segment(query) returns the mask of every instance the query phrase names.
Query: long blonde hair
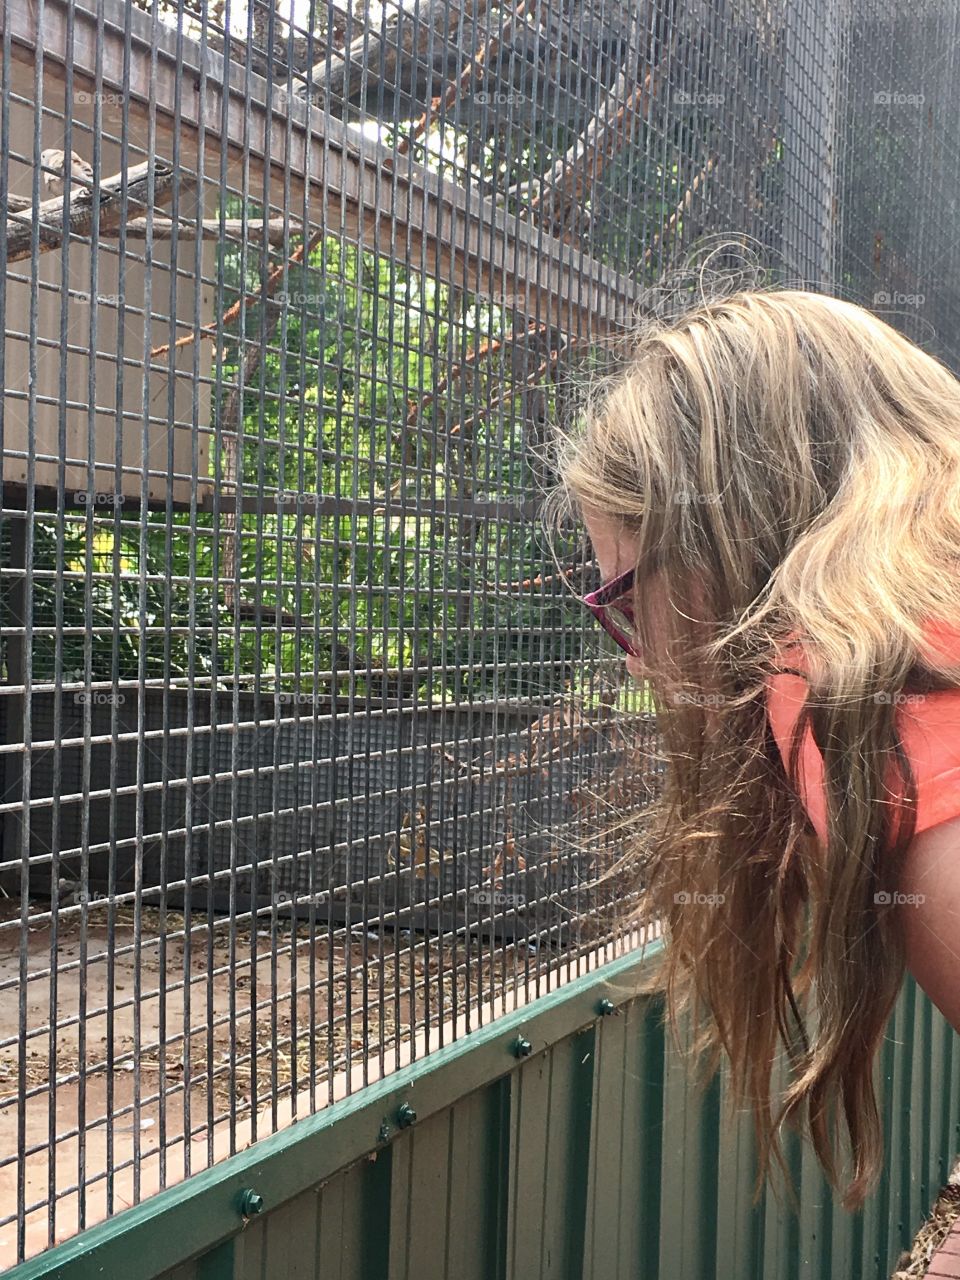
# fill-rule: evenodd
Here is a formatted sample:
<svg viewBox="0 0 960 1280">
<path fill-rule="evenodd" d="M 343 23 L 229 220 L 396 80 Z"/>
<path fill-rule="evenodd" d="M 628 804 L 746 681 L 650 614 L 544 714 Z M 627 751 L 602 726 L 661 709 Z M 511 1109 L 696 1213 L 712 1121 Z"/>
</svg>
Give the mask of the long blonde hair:
<svg viewBox="0 0 960 1280">
<path fill-rule="evenodd" d="M 836 1107 L 842 1111 L 854 1164 L 843 1207 L 858 1208 L 883 1169 L 883 1137 L 872 1079 L 873 1063 L 904 976 L 904 945 L 895 909 L 885 903 L 914 832 L 916 785 L 896 729 L 901 691 L 957 687 L 960 671 L 924 648 L 927 620 L 960 621 L 960 383 L 944 365 L 859 305 L 805 290 L 758 288 L 703 300 L 674 318 L 650 318 L 637 327 L 626 363 L 595 384 L 575 429 L 564 430 L 552 516 L 593 510 L 622 527 L 638 544 L 635 612 L 667 767 L 654 823 L 629 846 L 625 861 L 639 895 L 638 917 L 661 920 L 666 942 L 659 976 L 675 1033 L 681 1010 L 693 1008 L 696 1051 L 710 1050 L 711 1076 L 726 1052 L 734 1102 L 751 1104 L 759 1141 L 758 1196 L 773 1157 L 789 1177 L 777 1134 L 783 1120 L 799 1129 L 806 1108 L 810 1137 L 831 1185 L 839 1190 Z M 811 687 L 785 771 L 767 721 L 764 685 L 783 640 L 801 636 Z M 823 755 L 829 841 L 821 850 L 799 800 L 797 752 L 809 722 Z M 776 1120 L 771 1111 L 771 1072 L 782 1043 L 793 1071 Z M 899 826 L 882 780 L 895 761 L 907 800 Z M 644 587 L 656 567 L 669 608 Z"/>
</svg>

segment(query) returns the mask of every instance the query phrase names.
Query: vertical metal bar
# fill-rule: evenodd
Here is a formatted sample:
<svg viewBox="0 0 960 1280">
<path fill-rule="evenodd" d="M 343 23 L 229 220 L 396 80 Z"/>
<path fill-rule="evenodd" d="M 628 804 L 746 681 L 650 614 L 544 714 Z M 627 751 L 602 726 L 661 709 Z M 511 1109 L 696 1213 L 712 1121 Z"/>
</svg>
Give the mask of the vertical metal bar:
<svg viewBox="0 0 960 1280">
<path fill-rule="evenodd" d="M 229 674 L 221 675 L 221 582 L 224 596 L 238 596 L 237 586 L 227 580 L 223 568 L 222 486 L 228 459 L 237 446 L 228 442 L 223 427 L 224 407 L 232 401 L 224 391 L 224 346 L 225 280 L 222 266 L 217 270 L 214 297 L 216 355 L 211 402 L 213 465 L 211 571 L 211 626 L 209 735 L 207 748 L 208 808 L 206 895 L 206 951 L 208 970 L 213 960 L 214 903 L 217 844 L 217 816 L 221 811 L 221 788 L 218 778 L 221 740 L 219 691 Z M 183 1041 L 185 1160 L 185 1173 L 192 1171 L 192 1032 L 194 1015 L 192 997 L 193 929 L 185 908 Z M 236 927 L 232 872 L 227 886 L 231 904 L 228 920 L 228 1016 L 231 1027 L 236 1026 Z M 227 150 L 221 145 L 218 151 L 218 243 L 225 238 L 227 179 Z M 208 1075 L 205 1124 L 207 1165 L 213 1162 L 214 1138 L 211 1082 Z M 206 1061 L 213 1062 L 212 984 L 206 984 Z M 234 541 L 242 518 L 241 494 L 236 467 L 233 474 Z M 235 1041 L 231 1036 L 227 1072 L 231 1100 L 235 1092 Z M 220 137 L 228 136 L 229 97 L 221 93 Z M 227 39 L 223 53 L 223 84 L 228 83 L 231 72 L 232 47 Z M 240 250 L 239 290 L 245 287 L 244 252 L 247 237 L 242 236 Z M 223 16 L 224 33 L 231 31 L 231 0 L 226 0 Z M 239 646 L 236 610 L 231 634 L 234 656 Z M 240 382 L 235 395 L 242 396 L 243 341 L 239 347 Z M 231 810 L 230 839 L 232 869 L 234 862 L 235 829 Z M 232 1136 L 234 1129 L 232 1101 L 229 1121 Z"/>
<path fill-rule="evenodd" d="M 233 486 L 237 510 L 232 532 L 233 544 L 232 582 L 230 588 L 234 612 L 233 635 L 232 722 L 235 727 L 241 719 L 241 670 L 243 642 L 241 603 L 244 594 L 243 557 L 246 421 L 245 404 L 248 332 L 247 283 L 247 236 L 244 232 L 240 248 L 238 289 L 240 296 L 237 381 L 236 394 L 239 399 L 236 427 Z M 237 1028 L 238 1014 L 236 993 L 238 920 L 237 883 L 240 864 L 238 810 L 239 729 L 231 732 L 230 773 L 230 838 L 229 917 L 230 1025 Z M 208 1039 L 207 1044 L 207 1121 L 212 1140 L 215 1118 L 214 1095 L 212 1084 L 214 1001 L 212 983 L 207 984 Z M 228 1081 L 230 1096 L 230 1149 L 232 1154 L 237 1144 L 238 1043 L 236 1033 L 231 1038 Z M 249 959 L 251 994 L 255 989 L 258 959 L 256 900 L 256 874 L 251 876 L 251 901 Z M 243 112 L 243 157 L 241 165 L 242 218 L 246 228 L 249 206 L 249 112 Z M 255 724 L 252 757 L 257 753 L 259 687 L 255 679 L 260 667 L 258 637 L 254 641 L 254 695 L 246 700 L 253 710 Z M 250 1118 L 252 1140 L 258 1136 L 255 1083 L 251 1066 Z M 208 964 L 213 963 L 214 893 L 211 885 L 208 943 Z M 243 97 L 249 99 L 249 63 L 245 60 Z M 251 41 L 253 7 L 247 11 L 246 40 Z M 231 4 L 227 1 L 223 25 L 230 31 Z M 208 1149 L 208 1161 L 212 1161 L 212 1144 Z M 253 787 L 256 793 L 257 777 L 255 773 Z M 253 1044 L 253 1027 L 249 1030 Z"/>
<path fill-rule="evenodd" d="M 150 635 L 147 587 L 149 559 L 149 461 L 151 457 L 150 406 L 151 317 L 153 309 L 153 230 L 157 140 L 155 88 L 156 82 L 156 37 L 159 27 L 157 7 L 152 12 L 150 93 L 146 144 L 150 195 L 147 206 L 144 275 L 144 326 L 142 360 L 142 465 L 138 568 L 138 608 L 141 633 L 145 638 Z M 143 692 L 147 678 L 147 644 L 140 644 L 138 656 L 137 760 L 137 790 L 133 941 L 135 957 L 142 955 L 143 921 L 145 810 L 143 788 L 146 781 L 146 707 Z M 140 1199 L 142 1150 L 142 1099 L 141 1072 L 133 1071 L 133 1197 L 136 1204 Z M 140 1063 L 142 1055 L 142 1033 L 141 1014 L 143 994 L 142 967 L 138 959 L 134 966 L 133 1062 Z M 131 55 L 130 11 L 127 10 L 125 35 L 124 82 L 129 83 Z M 129 131 L 129 97 L 124 97 L 123 139 Z M 121 211 L 125 206 L 128 198 L 125 177 L 121 189 Z M 121 233 L 120 255 L 122 262 L 125 242 Z"/>
<path fill-rule="evenodd" d="M 314 719 L 312 756 L 310 893 L 309 924 L 309 1067 L 310 1111 L 316 1111 L 317 1046 L 316 995 L 319 989 L 316 960 L 318 888 L 322 879 L 317 873 L 322 844 L 317 831 L 317 808 L 315 804 L 320 774 L 319 745 L 319 675 L 322 647 L 322 628 L 316 625 L 313 638 L 312 687 L 314 698 Z M 319 500 L 325 489 L 324 429 L 322 421 L 318 427 L 316 455 L 318 507 L 314 523 L 315 544 L 313 570 L 314 618 L 319 618 L 323 519 L 320 513 Z M 311 0 L 307 36 L 307 67 L 315 66 L 314 32 L 316 27 L 316 0 Z M 312 174 L 307 170 L 301 221 L 304 236 L 310 224 L 310 201 Z M 332 964 L 332 896 L 329 885 L 326 899 L 328 964 Z M 329 688 L 330 726 L 328 745 L 333 742 L 337 700 L 335 683 L 332 679 Z M 329 807 L 326 814 L 331 843 L 328 866 L 333 866 L 334 796 L 331 786 Z M 319 349 L 326 350 L 327 322 L 326 291 L 319 326 Z M 320 279 L 326 281 L 327 236 L 323 235 L 318 246 L 320 257 Z M 300 387 L 305 387 L 306 361 L 306 332 L 301 333 Z M 307 154 L 311 155 L 313 90 L 307 96 L 308 109 Z M 326 231 L 326 182 L 320 189 L 321 212 L 318 220 Z M 302 439 L 305 399 L 301 391 L 299 427 Z M 327 1069 L 328 1089 L 332 1088 L 332 1063 L 328 1057 Z M 324 761 L 325 776 L 329 777 L 334 769 L 332 762 Z M 327 31 L 332 23 L 332 8 L 327 8 Z M 326 159 L 328 143 L 325 133 L 321 140 Z M 326 62 L 329 68 L 331 46 L 327 43 Z M 331 1014 L 328 1004 L 327 1019 L 329 1028 Z"/>
<path fill-rule="evenodd" d="M 196 713 L 199 700 L 195 645 L 188 645 L 185 718 L 186 722 L 183 863 L 183 1000 L 181 1032 L 183 1177 L 190 1174 L 192 1144 L 191 1103 L 192 998 L 193 884 L 201 825 L 193 810 L 203 807 L 195 786 Z M 160 1184 L 166 1185 L 167 1165 L 167 899 L 166 829 L 162 826 L 160 933 L 158 973 L 160 1004 L 158 1023 L 159 1055 L 160 1130 Z M 201 322 L 201 284 L 205 284 L 203 222 L 206 205 L 206 134 L 198 130 L 196 154 L 196 209 L 193 269 L 195 282 L 190 320 L 193 332 L 198 334 Z M 190 461 L 191 494 L 189 500 L 187 570 L 191 584 L 199 579 L 201 528 L 196 497 L 200 481 L 200 421 L 198 397 L 192 396 L 190 419 L 191 442 Z M 209 21 L 204 0 L 200 28 L 200 74 L 196 85 L 199 118 L 205 119 L 208 87 L 206 58 Z M 215 769 L 214 737 L 216 688 L 216 640 L 211 645 L 210 709 L 206 753 L 208 775 Z M 189 633 L 195 636 L 198 626 L 197 591 L 188 591 L 187 614 Z M 171 345 L 176 331 L 177 271 L 171 270 L 170 337 Z M 192 343 L 190 378 L 193 387 L 200 387 L 200 341 Z M 217 545 L 215 534 L 210 557 L 213 585 L 209 596 L 217 601 L 216 575 Z M 178 153 L 180 133 L 175 124 L 173 160 L 175 171 L 179 171 Z M 171 268 L 180 261 L 176 233 L 171 246 Z M 179 191 L 176 187 L 171 216 L 177 219 Z M 171 394 L 167 411 L 173 415 L 175 395 Z M 219 380 L 220 360 L 216 360 L 215 380 Z M 178 10 L 178 43 L 182 13 Z M 209 786 L 205 793 L 210 798 L 213 788 Z M 171 349 L 171 371 L 175 363 Z"/>
<path fill-rule="evenodd" d="M 18 1201 L 18 1257 L 23 1258 L 25 1250 L 26 1151 L 27 1023 L 28 928 L 30 876 L 30 803 L 32 716 L 32 655 L 33 611 L 32 577 L 27 571 L 33 560 L 33 494 L 35 471 L 35 453 L 32 437 L 28 437 L 25 511 L 23 521 L 22 554 L 17 557 L 24 574 L 19 611 L 23 627 L 23 645 L 20 655 L 20 674 L 23 686 L 22 699 L 23 764 L 21 773 L 22 807 L 19 828 L 21 867 L 20 890 L 21 894 L 19 958 L 17 1147 L 18 1151 L 17 1189 Z M 31 421 L 36 410 L 36 391 L 39 276 L 37 264 L 39 245 L 39 227 L 35 221 L 31 230 L 31 274 L 30 281 L 28 414 Z M 33 150 L 34 170 L 33 187 L 35 204 L 39 198 L 39 163 L 43 93 L 43 47 L 34 51 L 34 99 L 37 105 L 34 121 Z M 11 530 L 11 551 L 16 539 L 15 524 Z M 38 25 L 42 31 L 43 11 L 41 3 Z"/>
<path fill-rule="evenodd" d="M 359 798 L 364 816 L 362 846 L 358 852 L 362 862 L 362 879 L 360 921 L 362 1004 L 361 1014 L 362 1086 L 370 1083 L 370 963 L 369 948 L 371 919 L 369 910 L 371 847 L 371 747 L 374 736 L 378 731 L 381 753 L 385 750 L 388 721 L 386 705 L 381 705 L 379 717 L 374 716 L 373 673 L 375 530 L 377 430 L 377 376 L 380 336 L 380 275 L 382 254 L 380 220 L 374 223 L 372 252 L 373 280 L 369 328 L 371 336 L 369 452 L 366 462 L 366 497 L 369 505 L 365 523 L 364 551 L 366 564 L 362 594 L 365 615 L 362 633 L 364 656 L 364 716 L 362 780 Z M 358 417 L 355 421 L 355 443 L 353 495 L 359 506 L 361 495 L 360 429 Z M 383 206 L 382 173 L 378 167 L 374 176 L 374 203 L 378 209 Z M 383 920 L 379 922 L 380 943 L 377 964 L 382 979 Z M 360 590 L 354 562 L 353 601 L 356 610 Z M 378 87 L 377 117 L 383 118 L 382 85 Z M 387 677 L 387 653 L 384 649 L 382 661 L 384 681 Z M 348 1036 L 348 1059 L 353 1059 L 353 1038 Z M 358 647 L 357 625 L 354 621 L 354 650 Z M 383 847 L 384 814 L 378 844 Z M 353 857 L 355 840 L 351 840 L 349 857 Z M 352 897 L 354 878 L 352 870 L 349 879 Z M 386 365 L 390 368 L 392 351 L 388 351 Z M 360 543 L 358 518 L 355 543 Z M 352 976 L 348 969 L 348 990 L 352 985 Z M 383 1037 L 383 1023 L 380 1019 L 380 1041 Z M 359 412 L 359 399 L 355 403 Z"/>
<path fill-rule="evenodd" d="M 26 817 L 22 809 L 20 815 L 3 814 L 4 855 L 13 846 L 21 860 L 18 878 L 21 895 L 19 919 L 18 974 L 20 993 L 17 1004 L 17 1085 L 18 1095 L 16 1119 L 17 1202 L 13 1210 L 15 1216 L 18 1260 L 24 1257 L 25 1220 L 25 1172 L 24 1168 L 25 1124 L 23 1102 L 25 1067 L 26 938 L 24 924 L 29 902 L 23 892 L 25 879 L 29 891 L 29 873 L 25 866 L 24 847 L 29 848 L 29 832 L 16 831 Z M 19 634 L 25 623 L 24 602 L 15 599 L 25 588 L 25 518 L 9 518 L 6 512 L 8 496 L 4 486 L 5 476 L 7 409 L 5 395 L 0 400 L 0 547 L 5 539 L 10 555 L 6 607 L 11 632 L 3 647 L 7 684 L 22 687 L 25 641 Z M 9 207 L 11 121 L 9 94 L 0 90 L 0 207 Z M 4 800 L 15 793 L 18 781 L 23 793 L 23 755 L 6 756 L 1 774 Z M 11 84 L 10 0 L 0 0 L 0 11 L 3 15 L 2 48 L 2 84 Z M 7 744 L 26 739 L 12 719 L 22 720 L 22 714 L 13 718 L 17 694 L 7 694 L 3 709 Z M 0 326 L 6 336 L 8 317 L 6 286 L 0 288 Z M 6 280 L 8 268 L 6 237 L 0 238 L 0 279 Z M 4 389 L 7 384 L 6 341 L 0 344 L 0 372 Z M 39 174 L 33 175 L 34 200 L 39 193 Z M 14 584 L 14 567 L 23 571 L 20 583 Z M 13 554 L 19 528 L 20 555 Z M 52 1209 L 48 1211 L 48 1239 L 51 1228 Z M 2 878 L 12 883 L 13 876 Z"/>
<path fill-rule="evenodd" d="M 58 468 L 55 609 L 57 634 L 55 638 L 53 708 L 54 772 L 59 778 L 62 764 L 63 680 L 63 585 L 66 514 L 65 480 L 67 448 L 66 424 L 68 320 L 70 293 L 70 237 L 65 237 L 62 248 L 61 267 L 63 286 L 61 291 L 59 335 L 61 364 L 58 379 L 58 440 L 61 460 Z M 51 827 L 51 913 L 49 950 L 50 962 L 48 1060 L 49 1095 L 47 1121 L 50 1140 L 47 1162 L 47 1247 L 54 1245 L 57 1231 L 57 1110 L 59 1062 L 58 1047 L 59 1004 L 58 955 L 60 945 L 61 819 L 60 797 L 58 793 L 54 797 Z M 65 69 L 63 153 L 67 157 L 73 152 L 73 65 L 69 62 Z M 68 20 L 67 46 L 73 52 L 73 24 L 71 14 Z M 68 186 L 64 193 L 67 204 L 72 196 Z"/>
<path fill-rule="evenodd" d="M 327 1088 L 328 1104 L 334 1100 L 335 1046 L 334 983 L 335 971 L 333 906 L 339 877 L 337 866 L 338 829 L 337 786 L 340 772 L 338 762 L 341 723 L 340 682 L 339 563 L 342 519 L 338 508 L 331 520 L 330 642 L 331 698 L 332 713 L 330 730 L 331 790 L 330 854 L 328 880 L 327 979 Z M 344 320 L 348 252 L 345 246 L 346 194 L 341 188 L 336 229 L 337 261 L 341 297 L 336 334 L 335 363 L 342 370 L 345 356 Z M 333 450 L 335 458 L 332 477 L 333 493 L 336 499 L 341 499 L 340 463 L 343 453 L 343 407 L 339 402 L 335 409 Z M 351 939 L 350 896 L 348 891 L 345 896 L 344 925 L 344 961 L 348 975 L 351 962 Z M 349 885 L 349 841 L 350 827 L 348 818 L 344 884 Z M 322 267 L 325 278 L 328 270 L 327 255 L 332 251 L 324 238 Z M 347 17 L 345 39 L 349 48 L 352 19 L 352 13 Z M 325 68 L 327 75 L 331 64 L 330 48 L 328 44 Z M 328 12 L 328 32 L 332 15 L 331 8 Z M 324 160 L 328 160 L 330 153 L 325 147 Z"/>
<path fill-rule="evenodd" d="M 288 983 L 290 1079 L 288 1086 L 295 1115 L 298 1086 L 298 983 L 301 813 L 300 796 L 301 722 L 300 690 L 301 686 L 300 654 L 303 589 L 302 572 L 304 523 L 307 518 L 304 450 L 296 450 L 298 503 L 295 514 L 295 543 L 293 597 L 294 625 L 294 686 L 292 726 L 293 746 L 293 814 L 290 826 L 293 842 L 289 872 L 290 894 L 290 943 Z M 285 658 L 284 634 L 281 629 L 274 659 L 278 674 L 275 681 L 274 822 L 271 840 L 274 856 L 272 883 L 277 884 L 278 830 L 283 830 L 279 817 L 279 749 L 283 738 L 280 722 L 280 685 L 284 678 Z M 289 284 L 291 174 L 289 151 L 292 135 L 290 111 L 286 112 L 282 202 L 284 279 Z M 279 388 L 278 488 L 285 488 L 287 437 L 286 379 L 281 378 Z M 282 619 L 287 592 L 284 577 L 286 543 L 283 507 L 278 504 L 277 574 L 277 614 Z M 289 290 L 282 290 L 279 348 L 285 354 L 288 346 Z M 293 27 L 288 30 L 286 49 L 287 72 L 284 99 L 288 103 L 292 97 Z M 273 1044 L 279 1043 L 278 1012 L 282 996 L 278 989 L 271 1007 Z M 275 28 L 275 12 L 271 10 L 269 21 L 269 42 L 271 49 L 278 38 Z M 277 1105 L 279 1090 L 273 1089 L 273 1129 L 278 1127 Z M 300 308 L 301 334 L 305 327 L 306 302 L 301 298 Z M 301 274 L 306 282 L 308 263 L 304 247 Z M 308 234 L 305 220 L 303 232 L 305 246 Z M 272 211 L 266 206 L 262 212 L 267 218 Z"/>
<path fill-rule="evenodd" d="M 272 1131 L 277 1131 L 278 1077 L 277 1073 L 278 1033 L 278 860 L 279 804 L 278 799 L 279 767 L 282 736 L 278 692 L 279 677 L 274 675 L 274 683 L 271 767 L 272 816 L 269 824 L 271 853 L 270 970 L 270 1043 L 275 1051 L 269 1054 L 271 1119 Z M 262 550 L 265 539 L 263 504 L 267 485 L 266 462 L 267 423 L 266 418 L 267 374 L 265 359 L 275 324 L 267 319 L 268 306 L 272 305 L 269 237 L 262 238 L 261 269 L 260 344 L 258 424 L 258 466 L 257 561 L 255 573 L 258 584 L 265 575 Z M 267 13 L 267 55 L 266 64 L 267 142 L 263 174 L 263 190 L 260 202 L 262 216 L 268 219 L 271 213 L 270 187 L 272 151 L 273 54 L 275 31 L 275 9 L 271 4 Z M 283 586 L 285 509 L 278 503 L 276 510 L 277 533 L 276 542 L 276 582 L 271 585 L 277 597 L 275 609 L 277 634 L 274 643 L 274 669 L 278 673 L 283 671 Z M 259 749 L 254 758 L 255 855 L 258 866 L 262 808 L 259 775 Z M 285 439 L 283 383 L 281 379 L 278 418 L 278 484 L 284 484 Z M 258 980 L 254 975 L 251 986 L 254 1027 L 251 1037 L 251 1075 L 255 1078 L 259 1057 L 259 1036 L 256 1029 Z M 284 339 L 288 310 L 285 297 L 280 311 L 281 351 L 285 351 Z M 257 608 L 257 655 L 261 655 L 262 610 Z M 259 685 L 260 663 L 258 656 L 257 717 L 262 707 Z M 259 874 L 255 874 L 253 882 L 254 899 L 259 896 Z M 283 257 L 281 280 L 287 282 L 287 260 Z M 251 921 L 251 938 L 258 936 L 255 916 Z M 295 504 L 294 519 L 299 524 L 300 504 Z M 291 927 L 291 947 L 295 931 Z"/>
</svg>

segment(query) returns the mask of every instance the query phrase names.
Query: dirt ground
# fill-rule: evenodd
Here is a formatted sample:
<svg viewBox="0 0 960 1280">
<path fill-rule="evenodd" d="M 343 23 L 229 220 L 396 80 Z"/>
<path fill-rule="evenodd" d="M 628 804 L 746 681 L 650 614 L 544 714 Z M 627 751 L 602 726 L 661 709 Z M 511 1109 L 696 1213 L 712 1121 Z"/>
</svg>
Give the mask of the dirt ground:
<svg viewBox="0 0 960 1280">
<path fill-rule="evenodd" d="M 79 908 L 60 913 L 54 970 L 52 976 L 50 912 L 45 903 L 31 904 L 25 989 L 21 981 L 19 901 L 0 900 L 0 1085 L 0 1203 L 8 1214 L 17 1203 L 16 1155 L 21 1139 L 26 1145 L 27 1204 L 39 1206 L 29 1215 L 30 1254 L 71 1235 L 80 1223 L 77 1183 L 86 1183 L 86 1222 L 94 1222 L 129 1203 L 118 1187 L 108 1187 L 105 1172 L 127 1166 L 134 1183 L 153 1160 L 155 1180 L 175 1181 L 206 1166 L 213 1157 L 213 1133 L 281 1098 L 316 1083 L 316 1106 L 323 1106 L 335 1074 L 367 1056 L 372 1081 L 417 1024 L 445 1021 L 491 994 L 513 986 L 514 972 L 547 964 L 525 944 L 498 946 L 491 964 L 491 944 L 471 940 L 468 991 L 466 943 L 458 937 L 457 952 L 430 937 L 427 957 L 422 935 L 386 935 L 382 960 L 379 940 L 354 929 L 348 944 L 344 931 L 318 925 L 312 943 L 306 922 L 299 922 L 293 947 L 289 920 L 278 927 L 275 958 L 268 923 L 261 919 L 254 939 L 249 921 L 238 925 L 232 958 L 228 923 L 193 919 L 188 957 L 182 915 L 167 912 L 164 938 L 157 910 L 144 907 L 138 944 L 132 909 L 117 908 L 113 949 L 108 948 L 105 906 L 90 913 L 84 939 Z M 12 993 L 26 991 L 26 1101 L 18 1107 L 19 1003 Z M 16 1226 L 0 1227 L 0 1268 L 15 1260 Z M 44 1202 L 58 1200 L 52 1236 Z M 269 1114 L 258 1132 L 271 1132 Z M 133 1063 L 137 1035 L 139 1070 Z"/>
</svg>

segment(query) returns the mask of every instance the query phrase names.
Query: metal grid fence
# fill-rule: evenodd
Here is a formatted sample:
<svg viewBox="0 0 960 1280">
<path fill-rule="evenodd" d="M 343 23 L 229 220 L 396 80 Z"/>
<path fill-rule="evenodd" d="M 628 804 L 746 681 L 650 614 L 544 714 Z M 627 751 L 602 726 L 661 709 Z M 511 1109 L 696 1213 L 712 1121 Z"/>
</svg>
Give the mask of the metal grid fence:
<svg viewBox="0 0 960 1280">
<path fill-rule="evenodd" d="M 572 540 L 568 586 L 555 572 L 536 519 L 548 425 L 575 413 L 580 385 L 605 362 L 640 301 L 704 234 L 744 234 L 791 282 L 839 292 L 889 312 L 910 335 L 957 364 L 957 11 L 953 4 L 792 0 L 589 0 L 351 5 L 300 0 L 2 1 L 0 309 L 3 325 L 0 773 L 0 1261 L 27 1257 L 231 1152 L 484 1020 L 490 1002 L 526 982 L 543 991 L 613 937 L 626 900 L 594 883 L 616 846 L 595 835 L 607 806 L 643 806 L 659 788 L 653 718 L 571 596 L 595 571 Z"/>
</svg>

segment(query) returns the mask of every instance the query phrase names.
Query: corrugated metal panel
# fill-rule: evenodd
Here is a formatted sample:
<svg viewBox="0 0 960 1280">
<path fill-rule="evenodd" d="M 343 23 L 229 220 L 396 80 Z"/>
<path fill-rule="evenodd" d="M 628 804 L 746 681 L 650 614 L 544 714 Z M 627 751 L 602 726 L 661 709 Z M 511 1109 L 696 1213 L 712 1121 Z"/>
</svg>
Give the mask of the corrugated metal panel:
<svg viewBox="0 0 960 1280">
<path fill-rule="evenodd" d="M 659 1000 L 630 997 L 629 987 L 614 981 L 638 962 L 627 955 L 504 1017 L 370 1089 L 374 1103 L 355 1097 L 330 1111 L 325 1132 L 340 1169 L 309 1185 L 310 1168 L 321 1169 L 304 1137 L 321 1117 L 310 1117 L 253 1148 L 13 1271 L 10 1280 L 80 1280 L 117 1273 L 109 1259 L 124 1257 L 124 1280 L 531 1280 L 798 1280 L 806 1276 L 885 1280 L 956 1154 L 960 1058 L 951 1029 L 909 979 L 901 995 L 877 1067 L 888 1147 L 885 1177 L 863 1212 L 850 1216 L 834 1200 L 810 1148 L 789 1131 L 784 1146 L 800 1192 L 800 1216 L 781 1210 L 768 1186 L 752 1206 L 756 1148 L 748 1114 L 726 1126 L 727 1077 L 724 1071 L 701 1093 L 663 1027 Z M 233 1199 L 245 1181 L 265 1195 L 265 1213 L 236 1223 L 234 1234 L 193 1261 L 159 1269 L 155 1258 L 176 1248 L 168 1237 L 177 1214 L 188 1216 L 190 1240 L 222 1233 L 223 1214 L 207 1212 L 219 1181 Z M 413 1099 L 418 1118 L 389 1141 L 376 1142 L 377 1117 L 391 1118 L 399 1099 Z M 533 1048 L 519 1061 L 510 1052 L 521 1032 Z M 599 995 L 613 1000 L 613 1016 L 600 1016 Z M 261 1152 L 283 1139 L 276 1159 Z M 162 1251 L 145 1247 L 150 1239 L 163 1239 Z M 306 1188 L 284 1198 L 283 1185 Z"/>
</svg>

